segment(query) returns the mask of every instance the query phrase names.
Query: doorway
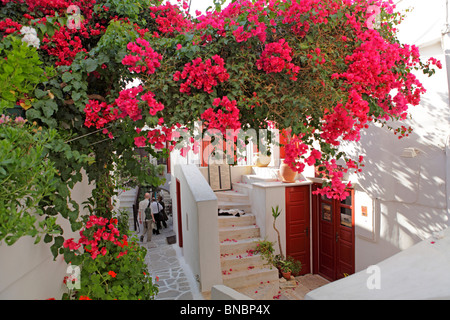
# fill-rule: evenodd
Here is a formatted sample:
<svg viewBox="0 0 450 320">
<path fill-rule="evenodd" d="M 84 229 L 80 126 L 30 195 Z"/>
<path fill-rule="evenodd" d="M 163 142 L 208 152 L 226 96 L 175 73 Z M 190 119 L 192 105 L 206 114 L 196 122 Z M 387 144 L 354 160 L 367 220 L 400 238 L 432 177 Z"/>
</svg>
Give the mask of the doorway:
<svg viewBox="0 0 450 320">
<path fill-rule="evenodd" d="M 310 273 L 310 192 L 310 185 L 305 186 L 291 187 L 286 187 L 285 195 L 286 199 L 286 256 L 290 256 L 296 260 L 300 261 L 302 265 L 300 275 L 302 275 Z"/>
<path fill-rule="evenodd" d="M 355 242 L 354 207 L 354 189 L 349 189 L 350 194 L 346 199 L 342 201 L 334 199 L 330 199 L 325 196 L 313 195 L 313 227 L 314 231 L 313 244 L 313 255 L 314 263 L 313 272 L 318 274 L 331 281 L 337 280 L 355 272 Z M 321 185 L 314 184 L 311 189 L 314 191 Z"/>
</svg>

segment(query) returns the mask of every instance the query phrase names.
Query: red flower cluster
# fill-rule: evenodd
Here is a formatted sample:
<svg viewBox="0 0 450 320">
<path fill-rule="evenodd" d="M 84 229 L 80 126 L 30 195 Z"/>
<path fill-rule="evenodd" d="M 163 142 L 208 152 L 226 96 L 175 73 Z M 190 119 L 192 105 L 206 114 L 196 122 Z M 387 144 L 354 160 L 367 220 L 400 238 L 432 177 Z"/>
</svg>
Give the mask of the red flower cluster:
<svg viewBox="0 0 450 320">
<path fill-rule="evenodd" d="M 202 89 L 208 93 L 212 93 L 212 87 L 218 85 L 219 82 L 223 82 L 229 80 L 229 75 L 224 65 L 224 61 L 219 55 L 215 55 L 211 58 L 202 63 L 202 58 L 197 58 L 192 61 L 192 63 L 187 63 L 182 72 L 178 71 L 174 74 L 173 79 L 175 81 L 180 81 L 180 79 L 186 79 L 186 81 L 180 85 L 180 91 L 189 94 L 191 93 L 191 87 L 198 89 Z M 212 61 L 216 64 L 214 66 Z"/>
<path fill-rule="evenodd" d="M 118 118 L 124 118 L 127 116 L 134 121 L 142 119 L 142 112 L 138 105 L 140 100 L 136 99 L 138 94 L 143 91 L 142 85 L 128 89 L 125 89 L 120 92 L 118 97 L 115 101 L 115 103 L 118 107 L 121 112 Z"/>
<path fill-rule="evenodd" d="M 151 129 L 147 131 L 145 136 L 138 136 L 134 138 L 136 147 L 144 147 L 148 144 L 152 146 L 156 149 L 162 149 L 166 146 L 166 142 L 170 141 L 172 137 L 172 129 L 164 127 L 160 128 L 162 129 L 156 128 L 158 129 Z M 139 133 L 143 132 L 139 129 L 135 130 Z"/>
<path fill-rule="evenodd" d="M 149 92 L 143 94 L 141 98 L 142 100 L 147 102 L 149 109 L 149 113 L 150 115 L 155 116 L 157 112 L 161 111 L 164 109 L 164 105 L 162 103 L 158 102 L 154 99 L 154 93 L 149 91 Z"/>
<path fill-rule="evenodd" d="M 201 115 L 201 119 L 205 121 L 204 124 L 208 129 L 216 129 L 220 130 L 224 135 L 227 129 L 231 129 L 235 130 L 240 128 L 241 124 L 239 120 L 240 111 L 235 100 L 231 101 L 225 95 L 222 99 L 216 98 L 213 102 L 213 106 L 216 107 L 217 111 L 214 110 L 214 108 L 209 108 Z"/>
<path fill-rule="evenodd" d="M 20 30 L 22 27 L 22 25 L 16 22 L 9 18 L 4 19 L 6 20 L 0 21 L 0 33 L 4 33 L 4 36 L 8 36 L 7 35 L 15 32 Z"/>
<path fill-rule="evenodd" d="M 87 52 L 83 45 L 81 36 L 86 39 L 90 37 L 84 24 L 81 23 L 81 29 L 70 28 L 65 25 L 55 23 L 58 27 L 52 37 L 45 35 L 42 41 L 43 45 L 41 47 L 42 49 L 47 51 L 49 55 L 55 56 L 57 59 L 55 66 L 67 65 L 71 65 L 77 53 L 82 51 Z"/>
<path fill-rule="evenodd" d="M 140 73 L 153 74 L 160 65 L 160 61 L 162 60 L 162 56 L 152 49 L 149 44 L 146 40 L 141 38 L 137 38 L 135 42 L 131 42 L 127 45 L 127 49 L 133 54 L 126 55 L 122 61 L 122 65 L 130 66 L 128 69 L 132 72 Z"/>
<path fill-rule="evenodd" d="M 100 103 L 96 100 L 89 100 L 89 102 L 86 106 L 84 110 L 86 117 L 84 125 L 88 127 L 94 126 L 98 129 L 103 128 L 107 124 L 117 119 L 118 117 L 118 110 L 109 105 L 105 102 Z"/>
<path fill-rule="evenodd" d="M 116 226 L 117 224 L 117 219 L 110 219 L 99 217 L 92 215 L 87 222 L 84 229 L 80 232 L 80 239 L 76 242 L 71 238 L 65 241 L 63 245 L 66 248 L 76 251 L 82 246 L 86 252 L 90 253 L 92 259 L 94 259 L 100 254 L 104 257 L 107 253 L 107 243 L 112 243 L 121 248 L 128 246 L 127 238 L 124 234 L 120 240 L 120 233 Z M 120 252 L 116 258 L 119 258 L 127 253 L 127 250 Z"/>
<path fill-rule="evenodd" d="M 54 16 L 57 12 L 59 15 L 63 15 L 67 13 L 74 13 L 66 11 L 70 5 L 75 5 L 80 9 L 80 13 L 87 19 L 91 19 L 93 11 L 93 7 L 97 0 L 80 0 L 76 1 L 58 0 L 1 0 L 1 3 L 4 5 L 10 2 L 17 3 L 26 3 L 29 12 L 34 14 L 38 14 L 42 16 L 49 15 Z"/>
<path fill-rule="evenodd" d="M 174 5 L 167 1 L 166 4 L 152 7 L 150 7 L 150 15 L 155 21 L 158 26 L 158 30 L 163 33 L 168 34 L 172 34 L 176 32 L 183 34 L 193 29 L 193 25 L 183 14 L 178 6 Z"/>
<path fill-rule="evenodd" d="M 330 179 L 330 185 L 317 190 L 312 193 L 324 195 L 331 199 L 335 199 L 342 200 L 346 199 L 349 194 L 350 193 L 346 190 L 351 187 L 351 183 L 349 182 L 346 184 L 342 182 L 343 178 L 343 175 L 346 170 L 341 168 L 336 164 L 336 160 L 332 159 L 331 161 L 325 161 L 320 164 L 326 168 L 318 173 L 323 173 L 323 174 Z"/>
<path fill-rule="evenodd" d="M 288 43 L 283 39 L 281 39 L 277 42 L 275 42 L 266 44 L 264 50 L 261 55 L 260 59 L 257 60 L 256 65 L 260 71 L 260 68 L 268 73 L 277 73 L 282 72 L 284 69 L 288 75 L 292 75 L 291 78 L 293 81 L 297 80 L 297 75 L 301 67 L 294 65 L 292 62 L 291 64 L 293 52 Z"/>
<path fill-rule="evenodd" d="M 285 146 L 285 156 L 284 163 L 288 164 L 293 170 L 299 173 L 303 172 L 304 168 L 305 168 L 305 164 L 299 160 L 300 156 L 306 154 L 308 150 L 308 146 L 301 140 L 301 137 L 295 135 L 290 138 L 289 142 Z"/>
</svg>

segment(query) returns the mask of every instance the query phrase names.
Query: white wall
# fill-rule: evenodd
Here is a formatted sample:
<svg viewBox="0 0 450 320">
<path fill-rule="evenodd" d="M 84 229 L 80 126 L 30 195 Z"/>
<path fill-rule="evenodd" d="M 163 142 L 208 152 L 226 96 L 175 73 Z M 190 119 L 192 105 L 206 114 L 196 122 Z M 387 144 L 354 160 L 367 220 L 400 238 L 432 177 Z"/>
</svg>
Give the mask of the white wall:
<svg viewBox="0 0 450 320">
<path fill-rule="evenodd" d="M 412 118 L 401 123 L 391 124 L 396 128 L 402 124 L 415 130 L 410 136 L 400 140 L 392 132 L 378 125 L 372 125 L 363 134 L 359 143 L 345 144 L 344 148 L 351 153 L 365 155 L 365 167 L 361 174 L 351 176 L 351 181 L 355 182 L 356 196 L 356 271 L 361 270 L 411 246 L 421 240 L 430 237 L 433 233 L 444 229 L 450 224 L 448 213 L 448 187 L 447 173 L 449 169 L 446 147 L 450 131 L 450 111 L 448 99 L 448 85 L 445 58 L 440 39 L 440 26 L 445 20 L 445 10 L 441 11 L 444 0 L 434 1 L 403 1 L 402 5 L 417 4 L 416 10 L 408 14 L 405 23 L 400 26 L 400 42 L 419 45 L 422 60 L 426 61 L 430 56 L 439 59 L 443 65 L 443 70 L 436 69 L 436 74 L 431 77 L 418 73 L 416 75 L 427 90 L 419 106 L 409 108 Z M 402 157 L 403 149 L 411 147 L 418 150 L 418 155 L 413 158 Z M 362 217 L 361 206 L 366 206 L 369 212 L 368 217 Z"/>
<path fill-rule="evenodd" d="M 210 291 L 213 285 L 222 284 L 222 277 L 220 263 L 220 247 L 218 233 L 218 205 L 217 198 L 197 166 L 194 164 L 187 165 L 183 164 L 175 164 L 174 167 L 171 187 L 174 192 L 171 192 L 172 198 L 174 218 L 174 230 L 178 230 L 179 221 L 177 215 L 176 187 L 175 181 L 179 178 L 181 193 L 181 220 L 183 242 L 182 253 L 185 260 L 191 269 L 192 273 L 199 279 L 201 291 Z M 180 235 L 177 232 L 177 242 L 179 246 Z"/>
<path fill-rule="evenodd" d="M 46 244 L 42 241 L 35 245 L 32 237 L 22 237 L 13 246 L 8 246 L 4 243 L 0 243 L 0 300 L 25 300 L 46 299 L 51 298 L 60 299 L 66 290 L 63 280 L 64 276 L 70 275 L 66 271 L 67 265 L 64 261 L 62 256 L 58 256 L 55 262 L 53 256 L 50 250 L 50 244 Z M 72 198 L 82 207 L 81 203 L 89 197 L 93 186 L 88 185 L 86 174 L 83 174 L 83 181 L 75 185 L 72 191 Z M 63 228 L 65 238 L 76 237 L 78 233 L 73 233 L 69 223 L 66 219 L 58 218 L 58 222 Z"/>
</svg>

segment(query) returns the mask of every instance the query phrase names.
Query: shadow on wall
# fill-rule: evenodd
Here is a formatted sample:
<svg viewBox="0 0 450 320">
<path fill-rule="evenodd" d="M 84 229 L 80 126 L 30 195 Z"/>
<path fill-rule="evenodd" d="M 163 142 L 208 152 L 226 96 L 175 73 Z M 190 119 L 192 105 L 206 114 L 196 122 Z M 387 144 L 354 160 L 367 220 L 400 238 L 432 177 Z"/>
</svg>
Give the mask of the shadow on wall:
<svg viewBox="0 0 450 320">
<path fill-rule="evenodd" d="M 343 149 L 347 150 L 352 156 L 365 155 L 363 173 L 351 175 L 350 180 L 358 183 L 360 189 L 373 199 L 377 199 L 375 208 L 375 229 L 377 233 L 375 237 L 383 251 L 393 253 L 407 248 L 417 242 L 430 236 L 435 232 L 445 229 L 449 224 L 447 213 L 446 166 L 445 144 L 450 131 L 450 112 L 448 106 L 448 98 L 446 94 L 436 93 L 423 98 L 420 106 L 414 107 L 411 113 L 413 118 L 402 123 L 390 124 L 396 128 L 403 124 L 407 127 L 411 126 L 414 130 L 409 136 L 399 140 L 393 132 L 380 125 L 372 125 L 366 130 L 362 132 L 360 142 L 343 144 Z M 419 153 L 414 158 L 401 156 L 405 148 L 414 148 Z"/>
</svg>

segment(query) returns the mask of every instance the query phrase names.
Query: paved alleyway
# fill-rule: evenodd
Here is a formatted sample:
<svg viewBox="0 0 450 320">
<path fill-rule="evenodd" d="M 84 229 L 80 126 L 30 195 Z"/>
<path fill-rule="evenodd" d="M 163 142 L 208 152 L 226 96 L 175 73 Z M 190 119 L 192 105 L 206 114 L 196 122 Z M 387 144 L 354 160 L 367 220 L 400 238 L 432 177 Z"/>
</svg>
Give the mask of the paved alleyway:
<svg viewBox="0 0 450 320">
<path fill-rule="evenodd" d="M 185 263 L 180 250 L 177 244 L 168 244 L 167 237 L 176 235 L 172 227 L 172 216 L 169 216 L 168 224 L 168 228 L 163 228 L 159 235 L 153 235 L 151 241 L 141 244 L 148 249 L 146 260 L 149 272 L 155 282 L 156 276 L 159 280 L 155 283 L 159 286 L 159 292 L 155 299 L 158 300 L 201 300 L 203 297 L 200 292 L 198 283 L 192 274 L 189 267 Z"/>
</svg>

